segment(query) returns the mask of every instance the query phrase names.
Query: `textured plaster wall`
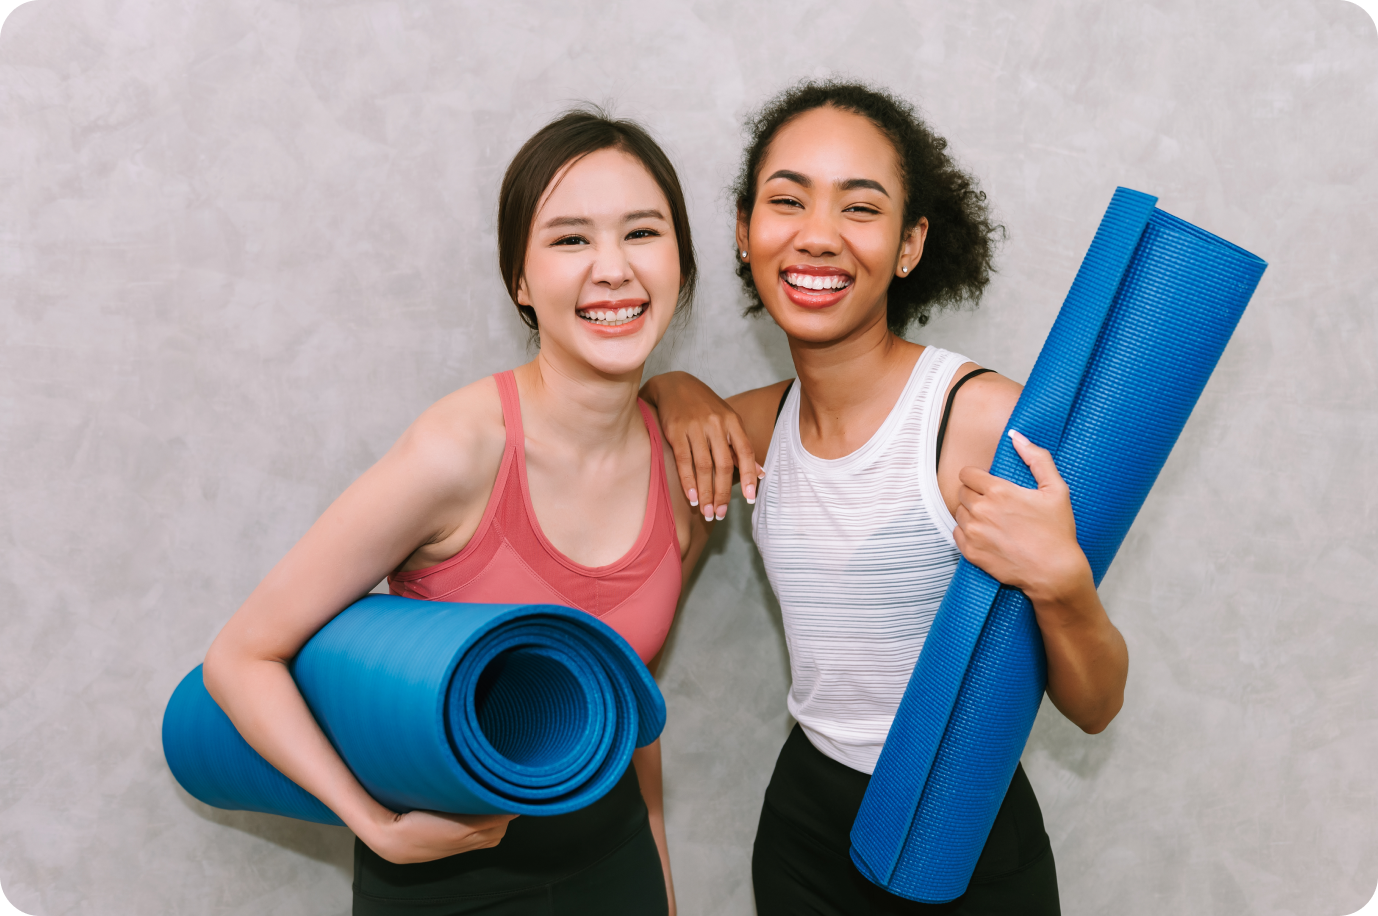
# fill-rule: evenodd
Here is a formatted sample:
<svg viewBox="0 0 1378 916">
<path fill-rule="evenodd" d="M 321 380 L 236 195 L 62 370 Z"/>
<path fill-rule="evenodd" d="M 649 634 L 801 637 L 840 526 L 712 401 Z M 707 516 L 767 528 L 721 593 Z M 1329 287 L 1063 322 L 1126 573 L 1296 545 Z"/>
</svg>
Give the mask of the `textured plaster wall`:
<svg viewBox="0 0 1378 916">
<path fill-rule="evenodd" d="M 942 316 L 917 334 L 1023 379 L 1116 183 L 1159 194 L 1162 206 L 1262 255 L 1273 265 L 1102 591 L 1133 655 L 1126 707 L 1107 733 L 1087 738 L 1046 706 L 1024 756 L 1053 840 L 1067 914 L 1334 914 L 1358 910 L 1378 880 L 1378 614 L 1378 511 L 1374 203 L 1378 201 L 1378 30 L 1360 7 L 1338 0 L 973 0 L 969 2 L 446 2 L 442 0 L 37 0 L 15 10 L 0 34 L 0 884 L 20 910 L 39 915 L 346 914 L 351 840 L 343 830 L 207 809 L 178 790 L 161 761 L 158 730 L 163 702 L 245 594 L 320 512 L 433 398 L 530 355 L 495 272 L 494 211 L 499 174 L 521 141 L 571 99 L 605 100 L 652 127 L 682 169 L 705 272 L 694 321 L 660 349 L 652 366 L 695 370 L 726 393 L 791 374 L 779 330 L 739 316 L 724 190 L 736 163 L 741 115 L 793 78 L 837 72 L 875 79 L 918 101 L 987 190 L 1010 235 L 998 274 L 980 311 Z M 672 714 L 665 738 L 669 825 L 682 914 L 750 914 L 749 854 L 761 793 L 784 734 L 787 667 L 778 614 L 736 502 L 690 591 L 661 676 Z"/>
</svg>

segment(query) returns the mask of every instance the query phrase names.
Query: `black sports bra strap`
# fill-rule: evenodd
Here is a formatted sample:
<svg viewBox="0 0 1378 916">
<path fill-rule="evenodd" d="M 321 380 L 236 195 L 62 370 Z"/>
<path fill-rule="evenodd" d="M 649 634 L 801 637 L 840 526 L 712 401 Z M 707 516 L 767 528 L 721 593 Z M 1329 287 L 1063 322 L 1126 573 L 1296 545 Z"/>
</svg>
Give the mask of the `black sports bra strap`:
<svg viewBox="0 0 1378 916">
<path fill-rule="evenodd" d="M 782 412 L 789 394 L 794 383 L 792 378 L 787 384 L 780 399 L 776 414 L 775 421 L 778 425 L 778 420 Z"/>
<path fill-rule="evenodd" d="M 994 370 L 987 368 L 979 368 L 966 374 L 954 384 L 948 394 L 943 411 L 937 435 L 935 454 L 935 471 L 938 465 L 944 440 L 947 425 L 957 392 L 966 382 L 975 377 Z"/>
</svg>

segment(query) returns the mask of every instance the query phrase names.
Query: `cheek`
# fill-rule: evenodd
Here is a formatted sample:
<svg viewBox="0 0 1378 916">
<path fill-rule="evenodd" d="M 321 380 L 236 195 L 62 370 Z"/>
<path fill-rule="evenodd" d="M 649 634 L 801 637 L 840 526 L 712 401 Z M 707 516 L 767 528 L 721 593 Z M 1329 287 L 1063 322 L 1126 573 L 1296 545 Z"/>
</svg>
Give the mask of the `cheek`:
<svg viewBox="0 0 1378 916">
<path fill-rule="evenodd" d="M 525 281 L 535 306 L 547 305 L 562 306 L 566 304 L 566 300 L 577 301 L 585 270 L 580 258 L 570 257 L 567 253 L 542 250 L 528 254 L 525 266 Z"/>
<path fill-rule="evenodd" d="M 753 216 L 750 229 L 750 252 L 753 259 L 768 257 L 778 252 L 786 246 L 793 232 L 793 227 L 790 220 L 780 218 L 770 212 L 758 210 Z"/>
<path fill-rule="evenodd" d="M 678 249 L 674 244 L 666 245 L 647 246 L 634 261 L 636 275 L 648 294 L 654 298 L 664 298 L 672 301 L 677 297 L 680 285 L 680 269 Z"/>
<path fill-rule="evenodd" d="M 853 255 L 865 270 L 888 284 L 894 261 L 899 248 L 899 241 L 896 234 L 890 228 L 879 223 L 852 226 L 851 232 L 847 233 L 847 243 Z"/>
</svg>

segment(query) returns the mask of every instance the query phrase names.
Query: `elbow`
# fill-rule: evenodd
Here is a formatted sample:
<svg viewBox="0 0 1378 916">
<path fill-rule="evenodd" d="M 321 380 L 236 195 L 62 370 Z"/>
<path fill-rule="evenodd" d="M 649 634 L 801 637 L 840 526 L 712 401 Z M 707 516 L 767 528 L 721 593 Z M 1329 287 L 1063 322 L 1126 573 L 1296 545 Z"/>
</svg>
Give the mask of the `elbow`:
<svg viewBox="0 0 1378 916">
<path fill-rule="evenodd" d="M 1123 696 L 1122 691 L 1093 715 L 1084 717 L 1075 723 L 1086 734 L 1095 735 L 1104 731 L 1117 715 L 1123 704 Z"/>
<path fill-rule="evenodd" d="M 223 630 L 212 643 L 202 662 L 202 677 L 206 690 L 223 708 L 224 686 L 230 679 L 227 669 L 232 668 L 232 661 L 225 645 Z"/>
<path fill-rule="evenodd" d="M 1089 735 L 1095 735 L 1099 734 L 1105 730 L 1109 723 L 1109 719 L 1097 720 L 1091 723 L 1079 723 L 1079 726 L 1083 732 Z"/>
<path fill-rule="evenodd" d="M 276 663 L 285 666 L 289 658 L 272 652 L 266 647 L 245 639 L 232 620 L 216 637 L 207 651 L 202 663 L 202 679 L 207 692 L 222 708 L 228 710 L 227 701 L 231 700 L 249 684 L 256 681 L 257 673 L 265 664 Z"/>
<path fill-rule="evenodd" d="M 228 625 L 216 637 L 207 651 L 202 663 L 202 679 L 208 693 L 222 708 L 226 708 L 226 702 L 237 685 L 243 683 L 249 667 L 253 662 L 253 656 L 245 651 L 245 647 L 233 638 Z"/>
</svg>

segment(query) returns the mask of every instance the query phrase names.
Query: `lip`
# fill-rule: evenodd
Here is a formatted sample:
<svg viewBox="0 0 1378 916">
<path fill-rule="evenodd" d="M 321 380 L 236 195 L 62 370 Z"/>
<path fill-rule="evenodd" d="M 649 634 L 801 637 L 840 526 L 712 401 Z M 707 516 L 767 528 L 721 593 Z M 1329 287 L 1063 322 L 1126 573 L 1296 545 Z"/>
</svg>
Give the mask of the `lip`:
<svg viewBox="0 0 1378 916">
<path fill-rule="evenodd" d="M 643 311 L 636 318 L 616 326 L 605 326 L 586 321 L 576 316 L 576 320 L 590 332 L 602 338 L 615 338 L 634 335 L 644 327 L 646 318 L 650 311 L 650 304 L 648 299 L 627 298 L 615 300 L 602 300 L 580 304 L 575 312 L 593 309 L 603 309 L 612 310 L 644 305 Z"/>
<path fill-rule="evenodd" d="M 778 281 L 785 296 L 794 304 L 804 308 L 817 309 L 825 308 L 835 305 L 844 299 L 855 285 L 853 274 L 839 268 L 823 265 L 812 265 L 802 264 L 787 267 L 781 270 Z M 786 275 L 792 273 L 813 276 L 844 276 L 854 281 L 842 289 L 825 291 L 803 290 L 792 285 L 786 280 Z"/>
</svg>

